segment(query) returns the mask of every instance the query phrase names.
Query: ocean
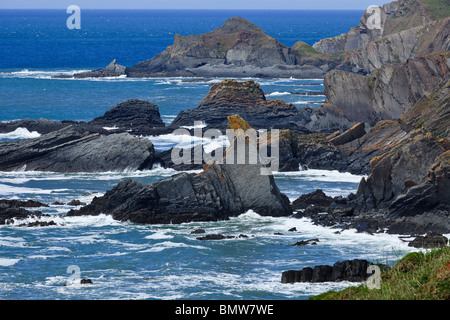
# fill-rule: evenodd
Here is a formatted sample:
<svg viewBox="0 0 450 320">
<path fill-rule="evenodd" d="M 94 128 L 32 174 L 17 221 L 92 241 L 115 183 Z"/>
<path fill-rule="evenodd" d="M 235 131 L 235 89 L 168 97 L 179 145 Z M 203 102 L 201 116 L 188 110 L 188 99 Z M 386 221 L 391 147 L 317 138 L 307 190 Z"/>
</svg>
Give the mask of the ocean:
<svg viewBox="0 0 450 320">
<path fill-rule="evenodd" d="M 312 295 L 349 286 L 349 282 L 315 284 L 299 283 L 288 285 L 280 283 L 282 271 L 358 258 L 392 264 L 412 249 L 395 235 L 358 233 L 354 230 L 340 231 L 315 225 L 306 219 L 263 217 L 251 211 L 226 221 L 157 225 L 143 225 L 114 221 L 110 216 L 82 217 L 65 217 L 72 207 L 64 204 L 38 209 L 50 216 L 41 219 L 56 222 L 56 226 L 27 228 L 18 226 L 22 221 L 0 227 L 0 299 L 213 299 L 306 299 Z M 312 44 L 320 39 L 344 33 L 359 23 L 362 11 L 271 11 L 81 10 L 81 30 L 67 30 L 65 10 L 0 10 L 0 121 L 9 121 L 23 118 L 88 121 L 99 116 L 119 102 L 134 98 L 147 100 L 157 104 L 164 121 L 169 124 L 180 111 L 195 107 L 208 92 L 211 84 L 223 79 L 204 79 L 194 82 L 184 78 L 136 79 L 118 78 L 88 79 L 52 79 L 53 75 L 104 67 L 115 58 L 119 64 L 129 66 L 152 57 L 172 44 L 175 33 L 184 35 L 205 33 L 223 24 L 228 17 L 240 16 L 254 23 L 289 47 L 299 40 Z M 47 203 L 59 202 L 66 203 L 74 199 L 87 203 L 113 187 L 121 180 L 129 177 L 148 184 L 176 172 L 155 166 L 152 170 L 127 172 L 73 173 L 69 174 L 45 172 L 0 172 L 0 199 L 32 199 Z M 346 172 L 305 169 L 297 172 L 274 173 L 279 189 L 292 200 L 305 193 L 320 189 L 330 196 L 346 195 L 355 192 L 361 177 Z M 260 84 L 268 99 L 284 99 L 300 108 L 306 105 L 317 108 L 326 97 L 319 94 L 307 96 L 298 93 L 323 92 L 323 79 L 253 79 Z M 190 232 L 199 228 L 226 235 L 245 234 L 249 237 L 216 241 L 200 241 Z M 149 138 L 158 150 L 164 150 L 178 143 L 191 144 L 191 139 L 167 135 Z M 40 136 L 23 128 L 0 136 L 0 141 Z M 296 241 L 319 238 L 316 246 L 292 246 Z M 92 279 L 92 285 L 81 285 L 70 282 L 76 276 Z M 294 226 L 297 232 L 288 232 Z"/>
</svg>

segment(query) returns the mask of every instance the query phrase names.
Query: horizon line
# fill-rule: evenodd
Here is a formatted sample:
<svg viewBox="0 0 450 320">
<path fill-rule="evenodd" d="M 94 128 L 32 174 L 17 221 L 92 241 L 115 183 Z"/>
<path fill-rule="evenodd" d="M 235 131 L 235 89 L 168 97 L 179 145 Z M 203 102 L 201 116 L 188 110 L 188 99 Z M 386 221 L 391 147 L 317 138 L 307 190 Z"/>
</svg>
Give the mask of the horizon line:
<svg viewBox="0 0 450 320">
<path fill-rule="evenodd" d="M 81 10 L 161 10 L 159 11 L 168 10 L 172 10 L 195 11 L 201 10 L 206 11 L 231 11 L 235 10 L 252 11 L 356 11 L 367 10 L 365 9 L 315 9 L 273 9 L 269 8 L 263 9 L 236 8 L 231 9 L 221 8 L 213 8 L 215 9 L 210 8 L 206 9 L 198 8 L 194 9 L 190 8 L 85 8 Z M 68 8 L 0 8 L 0 10 L 65 10 Z"/>
</svg>

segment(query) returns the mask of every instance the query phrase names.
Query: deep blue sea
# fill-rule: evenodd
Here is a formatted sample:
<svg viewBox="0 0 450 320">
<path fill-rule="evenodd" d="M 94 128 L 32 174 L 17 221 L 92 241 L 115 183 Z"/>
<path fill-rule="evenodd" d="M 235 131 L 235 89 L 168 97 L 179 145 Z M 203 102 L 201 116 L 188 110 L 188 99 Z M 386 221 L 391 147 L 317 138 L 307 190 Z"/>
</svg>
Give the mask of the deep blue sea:
<svg viewBox="0 0 450 320">
<path fill-rule="evenodd" d="M 109 216 L 87 217 L 65 217 L 70 205 L 54 205 L 41 210 L 58 226 L 29 228 L 19 227 L 17 223 L 0 227 L 0 299 L 305 299 L 314 294 L 351 285 L 347 282 L 337 283 L 283 285 L 280 281 L 282 271 L 358 258 L 385 263 L 393 263 L 411 249 L 396 236 L 383 234 L 372 235 L 346 230 L 339 234 L 333 229 L 316 226 L 306 219 L 262 217 L 251 211 L 227 221 L 173 225 L 139 225 L 114 221 Z M 41 117 L 56 120 L 89 120 L 101 115 L 117 103 L 132 98 L 144 99 L 156 103 L 165 122 L 169 124 L 180 111 L 195 107 L 208 92 L 211 84 L 222 79 L 205 79 L 200 82 L 187 82 L 182 78 L 140 79 L 115 78 L 95 79 L 51 79 L 52 75 L 105 67 L 113 58 L 126 67 L 150 58 L 172 44 L 174 35 L 178 33 L 184 35 L 205 33 L 222 25 L 228 17 L 240 16 L 259 26 L 269 34 L 289 46 L 300 40 L 312 44 L 323 38 L 344 33 L 359 23 L 362 11 L 269 11 L 81 10 L 81 30 L 68 30 L 66 26 L 67 13 L 63 10 L 0 10 L 0 121 Z M 43 172 L 0 172 L 0 198 L 17 199 L 33 199 L 48 203 L 78 199 L 86 203 L 110 189 L 122 179 L 129 177 L 147 183 L 172 175 L 175 171 L 156 167 L 149 171 L 64 174 Z M 354 192 L 361 177 L 335 171 L 305 170 L 297 172 L 276 173 L 275 178 L 278 186 L 291 200 L 319 188 L 330 196 L 345 195 Z M 317 107 L 325 100 L 323 95 L 307 96 L 291 94 L 295 92 L 323 91 L 322 79 L 254 79 L 261 85 L 268 99 L 280 98 L 301 108 L 306 105 Z M 201 227 L 209 233 L 232 235 L 246 234 L 251 237 L 208 242 L 196 240 L 190 231 Z M 71 282 L 70 266 L 77 266 L 81 277 L 92 279 L 93 285 L 79 285 Z M 36 132 L 18 131 L 0 135 L 0 140 L 22 139 L 39 136 Z M 176 141 L 174 136 L 149 137 L 161 151 Z M 314 246 L 293 247 L 294 242 L 313 238 L 321 240 Z M 295 226 L 298 232 L 287 232 Z"/>
</svg>

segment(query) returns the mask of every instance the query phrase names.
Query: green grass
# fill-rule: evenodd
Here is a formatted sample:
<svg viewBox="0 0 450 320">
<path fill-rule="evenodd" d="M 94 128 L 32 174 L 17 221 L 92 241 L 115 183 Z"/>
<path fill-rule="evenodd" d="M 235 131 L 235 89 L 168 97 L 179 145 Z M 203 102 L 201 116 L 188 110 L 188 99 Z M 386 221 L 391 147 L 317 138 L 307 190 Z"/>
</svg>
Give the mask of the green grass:
<svg viewBox="0 0 450 320">
<path fill-rule="evenodd" d="M 291 49 L 300 57 L 311 57 L 318 56 L 322 55 L 322 53 L 315 50 L 313 47 L 306 43 L 301 41 L 298 41 L 293 45 Z"/>
<path fill-rule="evenodd" d="M 354 287 L 350 287 L 338 292 L 330 291 L 317 296 L 313 296 L 308 299 L 313 300 L 450 300 L 450 247 L 438 249 L 434 249 L 427 253 L 417 252 L 409 253 L 404 257 L 392 268 L 381 273 L 381 289 L 370 289 L 364 284 Z"/>
<path fill-rule="evenodd" d="M 440 20 L 438 19 L 443 19 L 450 16 L 450 1 L 448 0 L 420 0 L 423 4 L 427 12 L 434 18 Z"/>
</svg>

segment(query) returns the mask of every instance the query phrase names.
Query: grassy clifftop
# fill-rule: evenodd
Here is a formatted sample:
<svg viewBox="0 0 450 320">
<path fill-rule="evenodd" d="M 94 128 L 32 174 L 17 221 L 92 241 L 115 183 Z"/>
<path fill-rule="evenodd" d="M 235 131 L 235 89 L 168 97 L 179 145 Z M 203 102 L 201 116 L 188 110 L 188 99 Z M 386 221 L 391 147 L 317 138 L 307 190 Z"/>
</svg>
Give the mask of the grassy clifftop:
<svg viewBox="0 0 450 320">
<path fill-rule="evenodd" d="M 435 249 L 425 254 L 421 252 L 417 252 L 409 253 L 404 257 L 391 269 L 382 273 L 381 278 L 381 289 L 370 289 L 364 284 L 357 287 L 350 287 L 338 292 L 330 291 L 317 296 L 310 297 L 310 300 L 450 300 L 450 246 L 445 248 Z"/>
<path fill-rule="evenodd" d="M 426 12 L 431 16 L 436 19 L 443 19 L 450 16 L 450 1 L 448 0 L 420 0 L 425 8 Z"/>
</svg>

